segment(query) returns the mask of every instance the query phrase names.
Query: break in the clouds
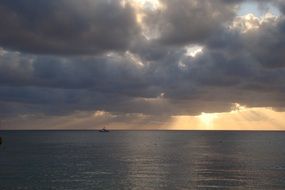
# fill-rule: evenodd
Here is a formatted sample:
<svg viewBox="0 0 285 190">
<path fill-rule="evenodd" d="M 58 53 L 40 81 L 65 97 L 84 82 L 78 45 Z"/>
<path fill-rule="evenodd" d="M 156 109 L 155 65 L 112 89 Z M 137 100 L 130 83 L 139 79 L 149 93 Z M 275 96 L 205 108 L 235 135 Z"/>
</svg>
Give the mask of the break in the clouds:
<svg viewBox="0 0 285 190">
<path fill-rule="evenodd" d="M 99 113 L 104 114 L 99 123 L 121 123 L 128 121 L 140 121 L 137 125 L 154 127 L 154 123 L 165 123 L 172 117 L 178 117 L 182 115 L 198 115 L 204 112 L 211 113 L 231 111 L 236 103 L 249 107 L 270 107 L 276 110 L 284 110 L 285 81 L 285 8 L 283 1 L 274 0 L 270 1 L 180 0 L 69 0 L 25 0 L 2 0 L 0 6 L 0 116 L 5 119 L 24 118 L 67 117 L 82 114 L 92 115 L 90 122 L 97 118 Z M 249 2 L 254 4 L 263 14 L 258 14 L 254 11 L 241 15 L 239 10 Z"/>
</svg>

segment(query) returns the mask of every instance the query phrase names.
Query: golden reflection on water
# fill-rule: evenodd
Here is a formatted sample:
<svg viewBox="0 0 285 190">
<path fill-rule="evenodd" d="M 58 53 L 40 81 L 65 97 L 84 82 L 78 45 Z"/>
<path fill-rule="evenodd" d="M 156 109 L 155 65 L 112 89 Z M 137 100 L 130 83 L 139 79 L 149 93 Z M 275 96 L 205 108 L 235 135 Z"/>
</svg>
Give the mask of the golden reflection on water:
<svg viewBox="0 0 285 190">
<path fill-rule="evenodd" d="M 52 189 L 80 189 L 85 190 L 94 189 L 148 189 L 152 190 L 199 189 L 285 189 L 285 167 L 284 132 L 260 132 L 190 131 L 186 132 L 178 131 L 113 131 L 109 133 L 104 133 L 85 131 L 6 131 L 1 133 L 5 139 L 5 148 L 0 148 L 1 155 L 0 160 L 0 189 L 45 189 L 52 185 Z M 27 179 L 28 183 L 22 183 Z"/>
<path fill-rule="evenodd" d="M 275 183 L 276 187 L 281 184 L 273 177 L 285 172 L 283 170 L 277 171 L 276 168 L 282 161 L 283 155 L 278 156 L 278 152 L 272 149 L 272 144 L 268 143 L 271 139 L 267 139 L 262 133 L 260 138 L 256 136 L 258 134 L 218 132 L 208 133 L 199 132 L 194 134 L 178 132 L 165 133 L 157 132 L 143 132 L 135 134 L 135 138 L 138 143 L 129 143 L 127 149 L 128 155 L 124 156 L 127 162 L 127 179 L 130 189 L 195 189 L 199 188 L 204 189 L 229 189 L 233 188 L 242 189 L 256 189 L 259 187 L 272 187 L 271 183 Z"/>
</svg>

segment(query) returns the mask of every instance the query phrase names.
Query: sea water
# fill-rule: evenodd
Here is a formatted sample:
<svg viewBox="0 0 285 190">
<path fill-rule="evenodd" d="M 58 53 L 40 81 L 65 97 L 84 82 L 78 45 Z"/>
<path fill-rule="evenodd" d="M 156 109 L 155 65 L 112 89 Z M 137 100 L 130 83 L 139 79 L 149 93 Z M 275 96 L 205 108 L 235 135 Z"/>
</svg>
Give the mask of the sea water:
<svg viewBox="0 0 285 190">
<path fill-rule="evenodd" d="M 48 189 L 61 190 L 124 189 L 152 190 L 167 189 L 171 190 L 182 189 L 285 189 L 285 133 L 281 132 L 231 132 L 221 131 L 217 132 L 205 131 L 113 131 L 109 133 L 100 133 L 96 131 L 0 131 L 0 135 L 3 139 L 3 143 L 0 147 L 0 190 L 7 190 L 37 190 Z"/>
</svg>

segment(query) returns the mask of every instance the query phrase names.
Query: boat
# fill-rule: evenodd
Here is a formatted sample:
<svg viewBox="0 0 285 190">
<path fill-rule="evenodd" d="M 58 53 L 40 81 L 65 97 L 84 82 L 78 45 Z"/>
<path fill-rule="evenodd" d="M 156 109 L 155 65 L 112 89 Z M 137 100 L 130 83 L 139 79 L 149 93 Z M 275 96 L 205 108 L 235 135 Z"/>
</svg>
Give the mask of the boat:
<svg viewBox="0 0 285 190">
<path fill-rule="evenodd" d="M 99 130 L 99 132 L 109 132 L 109 130 L 107 130 L 104 126 L 104 128 Z"/>
</svg>

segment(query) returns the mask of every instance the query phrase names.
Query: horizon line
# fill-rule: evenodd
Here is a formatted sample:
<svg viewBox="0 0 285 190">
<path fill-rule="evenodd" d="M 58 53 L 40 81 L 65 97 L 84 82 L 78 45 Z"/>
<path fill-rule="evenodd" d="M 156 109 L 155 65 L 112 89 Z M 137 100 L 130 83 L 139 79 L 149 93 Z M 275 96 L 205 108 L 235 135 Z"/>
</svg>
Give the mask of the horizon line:
<svg viewBox="0 0 285 190">
<path fill-rule="evenodd" d="M 241 130 L 235 129 L 231 130 L 227 129 L 228 130 L 210 129 L 198 129 L 200 130 L 192 129 L 109 129 L 107 130 L 114 131 L 121 131 L 140 132 L 160 132 L 158 131 L 164 132 L 162 131 L 169 132 L 285 132 L 285 130 L 271 130 L 273 129 L 267 130 Z M 0 129 L 0 132 L 9 131 L 93 131 L 95 132 L 101 129 Z"/>
</svg>

